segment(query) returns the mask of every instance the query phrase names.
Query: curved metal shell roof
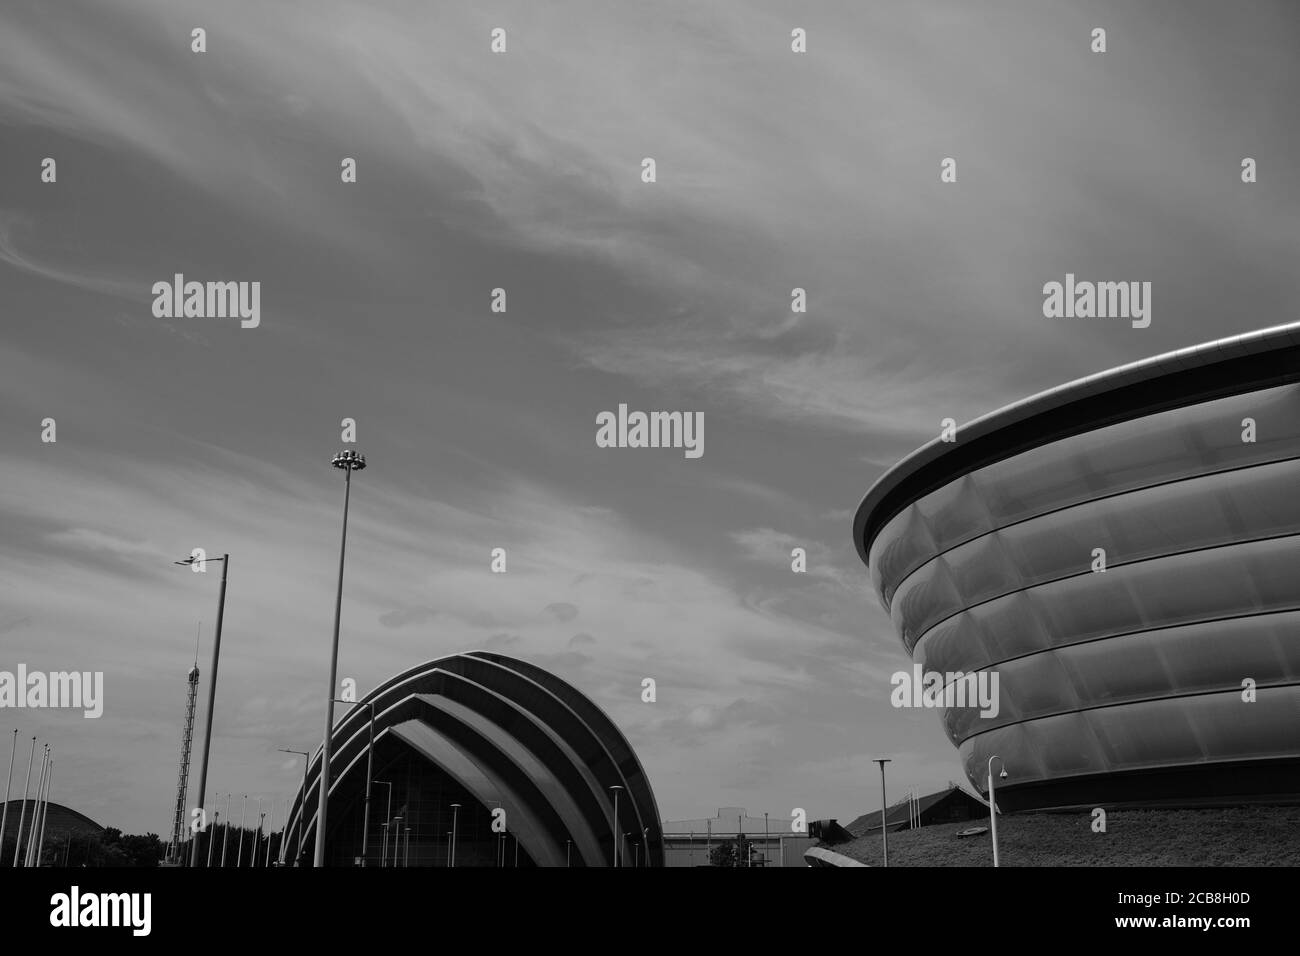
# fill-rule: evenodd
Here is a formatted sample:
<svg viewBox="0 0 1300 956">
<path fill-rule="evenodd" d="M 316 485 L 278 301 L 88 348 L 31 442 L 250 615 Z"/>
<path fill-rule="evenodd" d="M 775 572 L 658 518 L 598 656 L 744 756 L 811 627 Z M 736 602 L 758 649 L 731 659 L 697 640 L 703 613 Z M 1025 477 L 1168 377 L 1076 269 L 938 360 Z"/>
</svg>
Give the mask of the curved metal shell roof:
<svg viewBox="0 0 1300 956">
<path fill-rule="evenodd" d="M 614 847 L 612 785 L 624 788 L 618 804 L 619 830 L 646 834 L 650 866 L 663 866 L 663 845 L 657 806 L 645 772 L 627 740 L 600 708 L 567 682 L 532 664 L 492 652 L 476 651 L 427 662 L 392 678 L 350 709 L 334 728 L 331 798 L 351 774 L 364 774 L 370 735 L 369 704 L 374 701 L 376 744 L 385 737 L 398 740 L 452 777 L 486 806 L 507 806 L 511 831 L 537 865 L 564 865 L 568 840 L 584 866 L 612 865 Z M 321 755 L 318 747 L 306 776 L 307 810 L 305 843 L 313 842 Z M 293 835 L 302 824 L 301 792 L 291 811 L 287 833 Z"/>
<path fill-rule="evenodd" d="M 1296 322 L 1229 337 L 1126 364 L 1043 391 L 978 418 L 957 429 L 958 441 L 948 443 L 937 437 L 900 461 L 873 484 L 856 510 L 853 532 L 858 555 L 867 564 L 872 540 L 891 517 L 922 496 L 975 469 L 1012 456 L 1028 448 L 1162 410 L 1300 379 L 1300 322 Z"/>
</svg>

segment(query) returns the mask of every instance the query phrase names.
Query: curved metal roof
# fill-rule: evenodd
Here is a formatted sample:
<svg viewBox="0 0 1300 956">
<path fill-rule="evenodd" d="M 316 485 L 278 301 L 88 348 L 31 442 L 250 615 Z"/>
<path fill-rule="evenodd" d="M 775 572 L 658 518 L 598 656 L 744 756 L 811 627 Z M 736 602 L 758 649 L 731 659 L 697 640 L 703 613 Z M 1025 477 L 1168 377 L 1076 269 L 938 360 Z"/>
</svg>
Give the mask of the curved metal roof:
<svg viewBox="0 0 1300 956">
<path fill-rule="evenodd" d="M 884 525 L 909 504 L 960 476 L 1033 447 L 1129 419 L 1189 404 L 1300 380 L 1300 321 L 1212 341 L 1109 369 L 1044 391 L 982 416 L 958 428 L 958 442 L 946 442 L 937 437 L 907 456 L 881 476 L 866 493 L 854 516 L 854 539 L 860 558 L 867 564 L 872 540 Z"/>
<path fill-rule="evenodd" d="M 449 775 L 484 804 L 510 807 L 511 831 L 538 865 L 564 865 L 567 840 L 586 866 L 612 863 L 614 840 L 610 786 L 619 786 L 627 794 L 618 804 L 619 830 L 646 834 L 650 865 L 664 865 L 658 810 L 648 780 L 630 745 L 603 711 L 571 685 L 536 666 L 498 653 L 475 651 L 426 662 L 388 680 L 353 707 L 334 727 L 330 791 L 332 800 L 353 774 L 365 774 L 370 736 L 370 702 L 375 708 L 375 742 L 396 739 Z M 305 837 L 315 829 L 314 795 L 319 785 L 321 751 L 317 748 L 306 776 L 307 812 Z M 303 827 L 301 790 L 291 810 L 288 833 Z"/>
</svg>

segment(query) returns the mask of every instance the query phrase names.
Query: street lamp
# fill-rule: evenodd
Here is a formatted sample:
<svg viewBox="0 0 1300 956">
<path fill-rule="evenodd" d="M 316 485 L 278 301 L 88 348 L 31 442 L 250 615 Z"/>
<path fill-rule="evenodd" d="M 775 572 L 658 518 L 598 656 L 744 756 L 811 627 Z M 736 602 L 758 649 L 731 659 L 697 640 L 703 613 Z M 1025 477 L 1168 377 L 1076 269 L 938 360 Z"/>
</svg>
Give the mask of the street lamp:
<svg viewBox="0 0 1300 956">
<path fill-rule="evenodd" d="M 323 867 L 325 863 L 325 845 L 327 821 L 330 763 L 332 752 L 333 708 L 336 683 L 342 591 L 351 477 L 352 471 L 366 468 L 365 457 L 352 450 L 346 450 L 333 457 L 332 466 L 345 471 L 345 505 L 343 515 L 339 568 L 327 704 L 320 782 L 314 862 L 315 867 Z"/>
<path fill-rule="evenodd" d="M 458 803 L 453 803 L 450 805 L 453 810 L 453 826 L 451 834 L 450 855 L 450 867 L 454 868 L 455 864 L 455 852 L 457 833 L 458 810 L 462 806 Z"/>
<path fill-rule="evenodd" d="M 388 781 L 374 780 L 376 784 L 388 787 L 388 793 L 387 808 L 385 818 L 386 821 L 391 820 L 392 783 Z M 381 869 L 386 865 L 387 858 L 388 836 L 388 823 L 384 823 L 384 834 L 383 851 L 381 857 Z"/>
<path fill-rule="evenodd" d="M 192 566 L 197 563 L 202 567 L 207 560 L 221 561 L 222 568 L 209 688 L 204 740 L 196 805 L 201 808 L 205 806 L 206 787 L 218 668 L 229 561 L 228 553 L 219 558 L 198 560 L 192 553 L 187 559 L 173 563 L 182 566 Z M 198 841 L 195 837 L 192 841 L 190 867 L 197 867 L 199 858 Z"/>
<path fill-rule="evenodd" d="M 616 869 L 619 865 L 619 842 L 620 838 L 619 834 L 618 813 L 618 794 L 625 788 L 619 785 L 613 785 L 608 788 L 613 794 L 613 825 L 612 832 L 614 844 L 613 865 Z"/>
<path fill-rule="evenodd" d="M 31 858 L 35 840 L 35 834 L 38 821 L 40 802 L 43 791 L 50 750 L 49 744 L 44 744 L 42 762 L 38 776 L 37 786 L 32 803 L 32 819 L 28 827 L 27 841 L 23 859 L 23 867 L 31 867 Z"/>
<path fill-rule="evenodd" d="M 363 842 L 362 847 L 362 867 L 366 866 L 368 859 L 368 838 L 371 802 L 371 779 L 373 772 L 374 737 L 375 721 L 375 702 L 372 698 L 368 703 L 370 713 L 369 728 L 369 739 L 364 810 Z M 360 702 L 335 699 L 335 702 L 356 704 Z"/>
<path fill-rule="evenodd" d="M 264 862 L 264 867 L 269 868 L 271 856 L 271 846 L 274 830 L 274 815 L 276 799 L 273 795 L 271 802 L 271 807 L 266 839 L 266 858 Z M 283 837 L 280 844 L 283 848 Z"/>
<path fill-rule="evenodd" d="M 1008 775 L 1001 757 L 995 754 L 988 759 L 988 787 L 994 867 L 999 866 L 996 820 L 997 812 L 996 807 L 992 766 L 993 760 L 998 760 L 1002 767 L 999 777 L 1005 779 Z"/>
<path fill-rule="evenodd" d="M 882 829 L 883 851 L 883 866 L 888 867 L 888 849 L 887 836 L 886 813 L 885 764 L 892 761 L 890 758 L 872 760 L 880 765 L 882 789 L 882 807 L 881 811 Z"/>
<path fill-rule="evenodd" d="M 295 866 L 301 865 L 305 827 L 305 810 L 307 795 L 307 777 L 310 758 L 310 754 L 306 752 L 283 748 L 278 748 L 279 752 L 285 752 L 304 756 L 303 781 L 301 791 L 301 799 L 299 829 L 298 846 L 297 856 L 295 860 Z"/>
<path fill-rule="evenodd" d="M 19 819 L 12 867 L 17 868 L 20 850 L 22 843 L 22 832 L 25 820 L 27 802 L 30 791 L 30 780 L 37 740 L 36 736 L 33 736 L 28 768 L 24 788 L 24 795 Z"/>
<path fill-rule="evenodd" d="M 237 858 L 237 868 L 242 868 L 242 848 L 244 840 L 245 823 L 247 803 L 247 794 L 244 794 L 241 812 L 241 822 Z"/>
<path fill-rule="evenodd" d="M 0 846 L 3 846 L 3 839 L 7 824 L 10 796 L 10 788 L 12 783 L 14 759 L 15 758 L 19 731 L 16 727 L 13 732 L 11 755 L 5 799 L 3 810 L 0 814 Z M 71 837 L 69 837 L 69 847 L 71 844 Z"/>
<path fill-rule="evenodd" d="M 257 830 L 253 838 L 252 857 L 251 867 L 256 868 L 257 864 L 257 855 L 260 844 L 263 824 L 265 820 L 266 814 L 262 809 L 262 802 L 263 798 L 259 794 L 258 801 L 258 811 L 259 821 Z"/>
<path fill-rule="evenodd" d="M 223 837 L 222 842 L 222 851 L 220 863 L 220 868 L 225 868 L 226 864 L 226 856 L 228 843 L 230 814 L 229 809 L 230 800 L 232 795 L 228 792 L 226 803 L 226 823 L 223 828 L 222 833 Z"/>
<path fill-rule="evenodd" d="M 208 843 L 208 853 L 206 867 L 211 869 L 215 844 L 214 839 L 215 835 L 210 832 Z M 220 810 L 216 810 L 215 813 L 214 827 L 220 827 Z"/>
<path fill-rule="evenodd" d="M 41 814 L 38 841 L 33 865 L 37 868 L 41 866 L 49 802 L 49 795 L 52 784 L 52 777 L 54 762 L 52 755 L 51 756 L 46 780 L 44 797 L 41 804 Z"/>
</svg>

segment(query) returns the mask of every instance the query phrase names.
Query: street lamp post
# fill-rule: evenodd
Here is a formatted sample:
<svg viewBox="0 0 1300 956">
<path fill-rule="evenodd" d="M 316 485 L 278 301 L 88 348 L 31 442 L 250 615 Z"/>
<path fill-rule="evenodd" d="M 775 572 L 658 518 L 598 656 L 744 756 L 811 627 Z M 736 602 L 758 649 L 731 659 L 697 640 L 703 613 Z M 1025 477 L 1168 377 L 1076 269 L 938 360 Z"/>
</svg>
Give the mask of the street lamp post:
<svg viewBox="0 0 1300 956">
<path fill-rule="evenodd" d="M 387 821 L 391 821 L 392 783 L 388 781 L 375 780 L 374 783 L 388 787 L 388 798 L 385 819 Z M 388 836 L 388 822 L 384 822 L 384 828 L 383 849 L 381 857 L 381 868 L 385 867 L 387 860 Z"/>
<path fill-rule="evenodd" d="M 226 804 L 226 816 L 227 822 L 223 828 L 222 849 L 220 864 L 221 869 L 226 867 L 226 856 L 228 843 L 230 814 L 229 813 L 229 805 L 231 794 L 228 792 Z"/>
<path fill-rule="evenodd" d="M 343 515 L 339 568 L 329 681 L 320 781 L 314 863 L 315 867 L 323 867 L 325 863 L 325 846 L 327 819 L 330 763 L 332 752 L 333 707 L 336 684 L 342 590 L 346 544 L 348 510 L 350 501 L 350 482 L 352 471 L 366 468 L 366 458 L 354 451 L 346 450 L 336 455 L 332 462 L 333 466 L 345 471 L 345 505 Z"/>
<path fill-rule="evenodd" d="M 999 777 L 1005 779 L 1008 775 L 1001 757 L 995 754 L 988 759 L 988 786 L 993 856 L 993 866 L 998 868 L 999 862 L 996 819 L 997 815 L 993 772 L 992 767 L 993 760 L 998 760 L 1002 767 Z"/>
<path fill-rule="evenodd" d="M 301 861 L 305 831 L 305 813 L 307 794 L 307 777 L 310 760 L 310 754 L 306 752 L 282 748 L 278 748 L 279 751 L 304 756 L 303 781 L 301 791 L 301 799 L 297 857 L 295 861 L 295 866 L 301 865 Z"/>
<path fill-rule="evenodd" d="M 50 751 L 50 747 L 47 743 L 43 748 L 43 758 L 38 779 L 38 784 L 33 801 L 33 816 L 29 826 L 29 830 L 24 858 L 24 867 L 31 867 L 31 859 L 35 844 L 35 839 L 38 823 L 40 805 L 43 792 Z"/>
<path fill-rule="evenodd" d="M 22 831 L 25 819 L 27 801 L 30 790 L 30 779 L 37 739 L 33 735 L 32 745 L 24 788 L 24 796 L 19 819 L 12 867 L 16 868 L 18 864 L 19 854 L 22 841 Z"/>
<path fill-rule="evenodd" d="M 241 822 L 237 856 L 237 868 L 242 868 L 242 849 L 244 838 L 247 801 L 247 794 L 244 794 L 241 810 Z"/>
<path fill-rule="evenodd" d="M 251 868 L 256 868 L 257 864 L 257 855 L 261 840 L 263 825 L 267 814 L 262 809 L 262 802 L 263 798 L 259 795 L 258 802 L 258 811 L 259 821 L 257 831 L 253 839 L 252 858 Z"/>
<path fill-rule="evenodd" d="M 882 807 L 881 811 L 882 829 L 883 851 L 883 866 L 888 867 L 888 853 L 886 807 L 885 768 L 886 763 L 891 762 L 891 758 L 884 758 L 872 760 L 880 765 L 882 792 Z"/>
<path fill-rule="evenodd" d="M 47 775 L 44 798 L 42 802 L 41 817 L 41 822 L 39 830 L 39 835 L 34 862 L 34 867 L 40 867 L 43 850 L 46 822 L 48 816 L 49 794 L 52 784 L 52 777 L 54 762 L 51 755 L 49 769 Z"/>
<path fill-rule="evenodd" d="M 3 846 L 3 839 L 7 824 L 7 818 L 9 806 L 10 792 L 12 781 L 14 760 L 16 753 L 18 734 L 18 729 L 14 728 L 13 735 L 11 757 L 8 774 L 8 779 L 6 790 L 5 801 L 3 807 L 3 811 L 0 815 L 0 846 Z"/>
<path fill-rule="evenodd" d="M 372 698 L 368 703 L 370 715 L 369 726 L 369 741 L 364 808 L 363 841 L 361 858 L 363 867 L 367 865 L 368 859 L 368 838 L 371 802 L 371 779 L 373 772 L 373 765 L 375 718 L 375 703 Z M 335 699 L 334 703 L 347 703 L 354 704 L 358 701 Z"/>
<path fill-rule="evenodd" d="M 619 849 L 620 833 L 618 819 L 618 795 L 624 788 L 619 785 L 613 785 L 608 788 L 613 794 L 613 821 L 612 834 L 614 843 L 613 858 L 613 865 L 616 869 L 619 865 Z"/>
<path fill-rule="evenodd" d="M 266 858 L 264 862 L 264 868 L 269 868 L 271 857 L 271 846 L 274 829 L 274 814 L 276 799 L 273 795 L 271 803 L 270 817 L 267 830 L 266 843 Z"/>
<path fill-rule="evenodd" d="M 458 802 L 450 805 L 453 810 L 453 825 L 451 833 L 450 854 L 450 867 L 454 869 L 455 863 L 455 854 L 457 834 L 458 811 L 461 806 Z"/>
<path fill-rule="evenodd" d="M 204 564 L 206 560 L 219 560 L 222 565 L 222 575 L 219 593 L 215 635 L 214 639 L 205 725 L 205 732 L 196 805 L 201 808 L 205 806 L 207 777 L 217 679 L 229 561 L 228 553 L 217 559 L 205 559 L 198 563 Z M 199 859 L 198 841 L 195 837 L 192 841 L 190 867 L 197 867 Z M 174 562 L 178 565 L 186 565 L 193 566 L 197 561 L 192 554 L 187 560 Z M 203 828 L 206 830 L 206 819 Z"/>
<path fill-rule="evenodd" d="M 206 865 L 207 869 L 212 867 L 213 855 L 215 845 L 213 833 L 209 833 L 208 844 L 208 852 Z M 220 810 L 215 811 L 214 828 L 220 826 Z"/>
</svg>

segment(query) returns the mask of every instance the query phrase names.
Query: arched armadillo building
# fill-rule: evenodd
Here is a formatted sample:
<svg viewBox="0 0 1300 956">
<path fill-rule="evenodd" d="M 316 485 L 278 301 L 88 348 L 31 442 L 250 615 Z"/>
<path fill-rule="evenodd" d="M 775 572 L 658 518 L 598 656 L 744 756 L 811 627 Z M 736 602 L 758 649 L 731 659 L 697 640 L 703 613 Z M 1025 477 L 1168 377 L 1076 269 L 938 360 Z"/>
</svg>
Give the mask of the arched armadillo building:
<svg viewBox="0 0 1300 956">
<path fill-rule="evenodd" d="M 643 768 L 624 736 L 598 707 L 571 685 L 537 666 L 496 653 L 476 651 L 430 661 L 394 677 L 351 708 L 334 729 L 326 855 L 329 865 L 354 865 L 362 855 L 367 765 L 373 761 L 366 865 L 449 866 L 487 866 L 612 866 L 618 832 L 619 865 L 663 866 L 663 842 L 655 799 Z M 292 807 L 286 837 L 290 859 L 302 840 L 304 864 L 310 865 L 314 847 L 321 755 L 319 747 L 306 772 L 306 821 L 300 792 Z M 372 754 L 370 717 L 373 703 L 374 721 Z"/>
<path fill-rule="evenodd" d="M 1059 387 L 984 416 L 959 429 L 956 442 L 932 441 L 883 475 L 868 492 L 854 517 L 855 544 L 910 656 L 926 670 L 943 673 L 998 672 L 1001 705 L 996 716 L 982 717 L 976 707 L 951 707 L 941 719 L 973 785 L 984 791 L 989 757 L 1001 756 L 1009 775 L 996 789 L 1002 809 L 1090 806 L 1106 803 L 1182 805 L 1296 800 L 1300 791 L 1300 323 L 1209 343 L 1127 365 Z"/>
</svg>

